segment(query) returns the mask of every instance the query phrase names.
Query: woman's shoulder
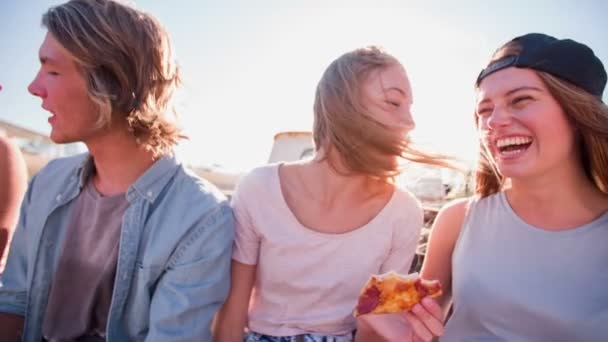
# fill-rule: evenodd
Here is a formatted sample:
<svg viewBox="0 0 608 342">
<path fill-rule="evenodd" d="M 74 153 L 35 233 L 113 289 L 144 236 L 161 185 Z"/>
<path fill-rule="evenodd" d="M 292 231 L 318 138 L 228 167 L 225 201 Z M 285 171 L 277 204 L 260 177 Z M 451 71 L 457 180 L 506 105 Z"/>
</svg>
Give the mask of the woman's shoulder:
<svg viewBox="0 0 608 342">
<path fill-rule="evenodd" d="M 13 160 L 16 156 L 20 155 L 20 151 L 18 147 L 9 139 L 0 135 L 0 152 L 1 162 L 8 162 Z"/>
<path fill-rule="evenodd" d="M 456 216 L 460 217 L 460 216 L 464 217 L 470 206 L 474 203 L 480 199 L 473 197 L 465 197 L 461 198 L 455 199 L 442 206 L 438 213 L 438 216 L 447 216 L 452 217 Z"/>
<path fill-rule="evenodd" d="M 406 189 L 401 187 L 395 187 L 393 196 L 398 208 L 401 210 L 409 210 L 418 211 L 422 212 L 423 208 L 421 201 L 416 197 L 413 193 Z"/>
<path fill-rule="evenodd" d="M 424 212 L 422 204 L 412 193 L 405 189 L 395 187 L 391 198 L 382 213 L 383 221 L 385 224 L 387 219 L 390 223 L 389 225 L 395 229 L 402 230 L 405 226 L 407 230 L 412 229 L 416 230 L 422 228 L 424 217 Z"/>
<path fill-rule="evenodd" d="M 498 192 L 482 197 L 476 195 L 468 197 L 458 198 L 451 201 L 446 204 L 441 208 L 440 213 L 445 212 L 448 214 L 452 214 L 465 215 L 474 208 L 500 205 L 502 200 L 503 192 Z"/>
<path fill-rule="evenodd" d="M 252 169 L 243 174 L 240 178 L 237 185 L 237 190 L 244 191 L 256 191 L 262 188 L 268 188 L 272 183 L 276 181 L 276 177 L 278 176 L 278 164 L 269 164 L 261 166 Z"/>
<path fill-rule="evenodd" d="M 4 178 L 14 181 L 14 177 L 22 178 L 20 177 L 26 178 L 27 170 L 24 158 L 18 146 L 6 137 L 0 136 L 0 174 Z"/>
<path fill-rule="evenodd" d="M 457 240 L 468 212 L 470 206 L 476 199 L 472 197 L 466 197 L 453 200 L 443 206 L 438 212 L 433 222 L 430 235 L 430 245 L 441 246 L 442 254 L 445 251 L 452 251 Z"/>
<path fill-rule="evenodd" d="M 474 196 L 456 199 L 444 205 L 439 211 L 435 219 L 434 230 L 450 231 L 454 230 L 457 234 L 465 222 L 470 220 L 477 215 L 476 212 L 480 212 L 486 215 L 488 211 L 492 212 L 500 204 L 502 193 L 498 192 L 484 197 Z"/>
</svg>

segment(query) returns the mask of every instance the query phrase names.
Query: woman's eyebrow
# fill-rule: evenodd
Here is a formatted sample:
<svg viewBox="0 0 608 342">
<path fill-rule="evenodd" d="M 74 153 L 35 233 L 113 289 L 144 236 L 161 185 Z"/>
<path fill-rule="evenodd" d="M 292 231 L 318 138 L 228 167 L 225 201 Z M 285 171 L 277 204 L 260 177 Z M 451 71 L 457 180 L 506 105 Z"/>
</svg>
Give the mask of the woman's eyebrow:
<svg viewBox="0 0 608 342">
<path fill-rule="evenodd" d="M 512 94 L 522 90 L 531 90 L 539 92 L 542 92 L 542 89 L 532 86 L 523 86 L 511 90 L 506 93 L 505 95 L 507 96 L 512 95 Z"/>
<path fill-rule="evenodd" d="M 540 88 L 532 86 L 522 86 L 510 90 L 506 92 L 503 96 L 509 96 L 517 92 L 524 90 L 530 90 L 538 92 L 544 91 Z M 478 106 L 485 103 L 490 101 L 490 99 L 486 98 L 483 99 L 477 103 Z"/>
</svg>

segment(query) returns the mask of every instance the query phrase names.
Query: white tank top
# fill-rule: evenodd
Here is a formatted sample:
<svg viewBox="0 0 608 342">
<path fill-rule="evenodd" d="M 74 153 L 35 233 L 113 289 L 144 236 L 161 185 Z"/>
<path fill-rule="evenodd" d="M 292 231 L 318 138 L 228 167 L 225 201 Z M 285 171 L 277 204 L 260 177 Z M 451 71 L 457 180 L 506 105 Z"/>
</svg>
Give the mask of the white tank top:
<svg viewBox="0 0 608 342">
<path fill-rule="evenodd" d="M 502 192 L 472 202 L 455 247 L 452 258 L 454 311 L 446 326 L 446 331 L 440 341 L 569 341 L 608 341 L 608 213 L 589 223 L 574 229 L 558 232 L 550 232 L 527 224 L 514 212 Z"/>
</svg>

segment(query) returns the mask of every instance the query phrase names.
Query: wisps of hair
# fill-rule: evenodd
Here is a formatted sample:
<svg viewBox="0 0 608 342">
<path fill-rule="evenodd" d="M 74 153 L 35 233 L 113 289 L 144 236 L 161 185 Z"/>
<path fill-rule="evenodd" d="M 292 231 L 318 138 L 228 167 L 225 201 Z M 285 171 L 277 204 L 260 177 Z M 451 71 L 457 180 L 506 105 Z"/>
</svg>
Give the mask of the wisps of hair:
<svg viewBox="0 0 608 342">
<path fill-rule="evenodd" d="M 339 168 L 327 157 L 330 151 L 335 149 L 342 165 L 346 167 L 348 174 L 363 174 L 383 180 L 391 181 L 402 172 L 402 168 L 387 157 L 396 156 L 415 162 L 447 167 L 453 167 L 448 158 L 442 155 L 425 152 L 413 147 L 408 137 L 401 134 L 372 118 L 363 102 L 362 86 L 368 79 L 372 72 L 382 70 L 394 65 L 402 66 L 396 58 L 379 48 L 372 46 L 348 52 L 332 62 L 326 70 L 318 84 L 315 94 L 313 136 L 316 149 L 324 148 L 324 157 L 339 173 Z"/>
<path fill-rule="evenodd" d="M 42 23 L 48 30 L 73 57 L 87 82 L 89 96 L 99 106 L 98 128 L 104 127 L 116 122 L 125 122 L 139 144 L 157 156 L 168 153 L 179 140 L 184 137 L 177 125 L 176 113 L 172 109 L 171 100 L 175 90 L 180 84 L 179 69 L 174 60 L 168 34 L 159 22 L 150 15 L 120 2 L 111 0 L 72 0 L 61 5 L 50 8 L 43 16 Z"/>
</svg>

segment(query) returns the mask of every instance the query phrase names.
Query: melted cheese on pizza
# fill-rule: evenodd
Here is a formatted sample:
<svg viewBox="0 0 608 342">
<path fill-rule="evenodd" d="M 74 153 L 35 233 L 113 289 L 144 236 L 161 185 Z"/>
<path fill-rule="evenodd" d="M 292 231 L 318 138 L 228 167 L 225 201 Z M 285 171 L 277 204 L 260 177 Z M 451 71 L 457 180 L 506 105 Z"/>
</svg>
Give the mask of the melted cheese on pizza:
<svg viewBox="0 0 608 342">
<path fill-rule="evenodd" d="M 392 313 L 406 311 L 410 309 L 423 298 L 427 296 L 434 298 L 441 295 L 441 287 L 438 281 L 433 281 L 421 280 L 416 273 L 405 276 L 392 272 L 384 274 L 372 276 L 362 291 L 357 307 L 355 311 L 355 315 L 370 313 Z"/>
</svg>

